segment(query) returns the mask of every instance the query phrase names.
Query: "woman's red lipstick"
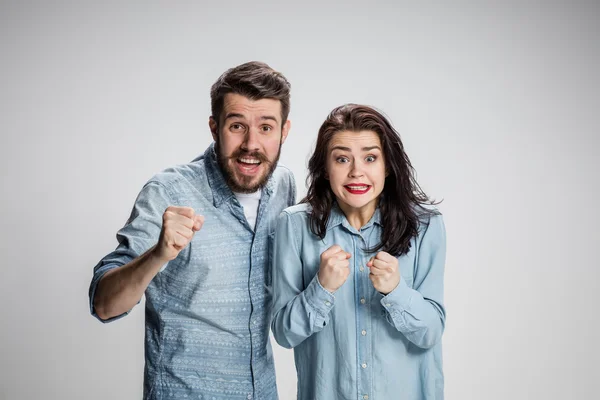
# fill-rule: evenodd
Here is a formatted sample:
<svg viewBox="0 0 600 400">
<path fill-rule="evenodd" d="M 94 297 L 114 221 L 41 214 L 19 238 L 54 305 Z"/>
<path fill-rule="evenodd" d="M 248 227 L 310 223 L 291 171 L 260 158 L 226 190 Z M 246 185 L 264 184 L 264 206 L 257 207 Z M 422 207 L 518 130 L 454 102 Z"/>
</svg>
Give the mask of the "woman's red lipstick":
<svg viewBox="0 0 600 400">
<path fill-rule="evenodd" d="M 344 188 L 350 193 L 359 195 L 367 193 L 370 190 L 371 186 L 369 185 L 362 185 L 359 184 L 355 185 L 344 185 Z"/>
</svg>

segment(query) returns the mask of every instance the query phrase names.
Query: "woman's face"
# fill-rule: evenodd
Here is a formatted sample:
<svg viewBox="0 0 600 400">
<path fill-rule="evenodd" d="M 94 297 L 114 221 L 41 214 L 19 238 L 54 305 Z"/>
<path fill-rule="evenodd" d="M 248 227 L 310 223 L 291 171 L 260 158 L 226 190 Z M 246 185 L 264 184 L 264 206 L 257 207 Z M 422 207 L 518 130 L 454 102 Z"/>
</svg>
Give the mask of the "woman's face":
<svg viewBox="0 0 600 400">
<path fill-rule="evenodd" d="M 328 152 L 326 165 L 327 173 L 331 188 L 340 206 L 344 212 L 374 212 L 377 206 L 379 196 L 383 190 L 386 175 L 385 164 L 381 142 L 377 133 L 370 131 L 341 131 L 335 133 L 328 146 Z"/>
</svg>

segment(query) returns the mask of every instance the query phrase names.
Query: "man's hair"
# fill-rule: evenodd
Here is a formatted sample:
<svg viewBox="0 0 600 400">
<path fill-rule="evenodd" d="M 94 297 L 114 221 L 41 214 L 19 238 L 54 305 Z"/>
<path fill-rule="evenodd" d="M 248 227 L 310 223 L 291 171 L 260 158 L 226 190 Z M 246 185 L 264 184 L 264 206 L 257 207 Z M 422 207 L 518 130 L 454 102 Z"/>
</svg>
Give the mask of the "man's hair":
<svg viewBox="0 0 600 400">
<path fill-rule="evenodd" d="M 286 122 L 290 108 L 290 93 L 291 85 L 283 74 L 274 70 L 266 64 L 261 62 L 252 61 L 227 70 L 223 73 L 211 87 L 211 108 L 212 116 L 216 123 L 220 124 L 220 118 L 223 108 L 225 95 L 229 93 L 239 94 L 252 100 L 269 99 L 279 100 L 281 105 L 281 110 L 282 124 Z"/>
<path fill-rule="evenodd" d="M 429 209 L 427 205 L 437 204 L 424 193 L 416 181 L 414 171 L 398 133 L 382 113 L 371 107 L 354 104 L 347 104 L 336 108 L 329 114 L 319 130 L 315 149 L 310 159 L 308 167 L 309 171 L 307 179 L 308 193 L 301 203 L 308 203 L 312 210 L 309 216 L 311 232 L 324 239 L 332 207 L 336 204 L 336 198 L 330 186 L 326 167 L 330 142 L 336 133 L 343 131 L 359 132 L 364 131 L 373 131 L 378 135 L 381 142 L 387 174 L 378 205 L 380 209 L 383 230 L 380 242 L 368 251 L 372 252 L 383 250 L 397 257 L 408 252 L 411 245 L 410 240 L 417 235 L 420 222 L 427 223 L 429 215 L 438 214 L 437 210 Z"/>
</svg>

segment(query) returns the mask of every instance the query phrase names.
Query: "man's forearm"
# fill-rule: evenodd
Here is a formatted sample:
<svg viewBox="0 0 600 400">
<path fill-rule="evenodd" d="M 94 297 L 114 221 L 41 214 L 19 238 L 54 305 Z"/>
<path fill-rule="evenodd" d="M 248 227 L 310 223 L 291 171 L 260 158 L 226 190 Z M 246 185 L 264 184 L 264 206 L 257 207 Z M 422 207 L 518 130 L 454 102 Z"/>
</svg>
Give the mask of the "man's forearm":
<svg viewBox="0 0 600 400">
<path fill-rule="evenodd" d="M 160 259 L 156 256 L 154 251 L 156 246 L 154 246 L 145 253 L 127 264 L 109 271 L 105 274 L 99 282 L 94 297 L 94 308 L 96 313 L 100 319 L 105 320 L 118 316 L 130 310 L 138 303 L 149 284 L 154 277 L 168 261 Z"/>
</svg>

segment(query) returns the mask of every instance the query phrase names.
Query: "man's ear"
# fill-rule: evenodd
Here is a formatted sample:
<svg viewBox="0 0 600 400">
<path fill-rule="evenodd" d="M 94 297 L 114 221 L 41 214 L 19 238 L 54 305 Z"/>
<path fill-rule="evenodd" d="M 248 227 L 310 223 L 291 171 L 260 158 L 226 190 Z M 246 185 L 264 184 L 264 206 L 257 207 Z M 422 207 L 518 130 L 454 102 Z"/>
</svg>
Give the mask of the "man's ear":
<svg viewBox="0 0 600 400">
<path fill-rule="evenodd" d="M 291 121 L 288 119 L 284 124 L 282 128 L 282 136 L 281 140 L 282 144 L 284 143 L 289 133 L 289 131 L 291 127 Z"/>
<path fill-rule="evenodd" d="M 214 141 L 216 142 L 218 139 L 218 125 L 214 118 L 212 117 L 213 116 L 209 117 L 209 127 Z"/>
</svg>

